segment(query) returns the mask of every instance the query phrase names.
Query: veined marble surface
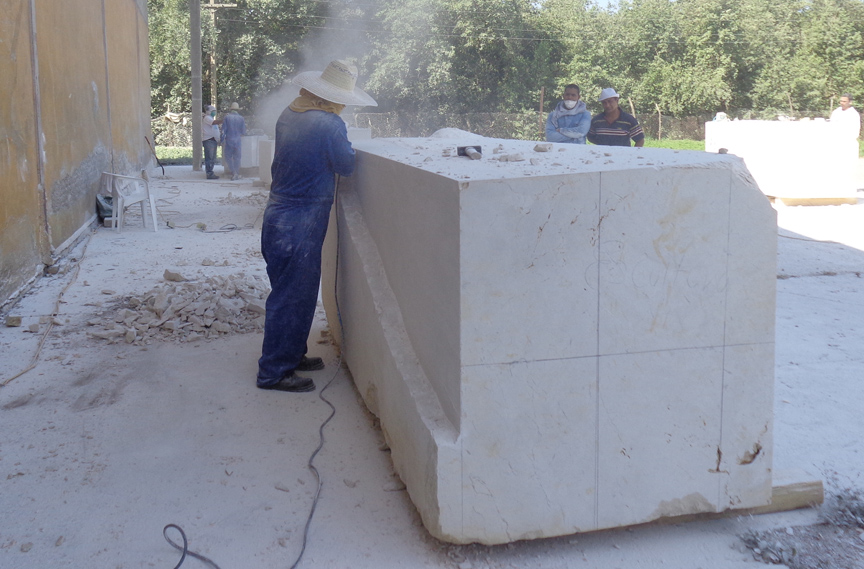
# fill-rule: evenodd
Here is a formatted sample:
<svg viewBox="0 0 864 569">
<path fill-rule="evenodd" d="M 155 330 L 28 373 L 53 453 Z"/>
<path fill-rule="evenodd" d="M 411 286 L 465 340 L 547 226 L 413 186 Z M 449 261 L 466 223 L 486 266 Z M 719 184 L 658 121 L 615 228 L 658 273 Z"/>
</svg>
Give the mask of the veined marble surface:
<svg viewBox="0 0 864 569">
<path fill-rule="evenodd" d="M 490 139 L 450 130 L 428 139 L 376 139 L 357 142 L 358 166 L 354 176 L 341 180 L 334 224 L 328 237 L 323 292 L 331 326 L 337 327 L 335 289 L 343 328 L 335 330 L 356 383 L 371 410 L 380 417 L 397 468 L 429 531 L 438 538 L 454 542 L 498 543 L 629 525 L 669 516 L 757 506 L 770 502 L 776 246 L 776 215 L 738 157 L 686 151 L 565 145 Z M 481 145 L 481 160 L 457 157 L 457 146 Z"/>
</svg>

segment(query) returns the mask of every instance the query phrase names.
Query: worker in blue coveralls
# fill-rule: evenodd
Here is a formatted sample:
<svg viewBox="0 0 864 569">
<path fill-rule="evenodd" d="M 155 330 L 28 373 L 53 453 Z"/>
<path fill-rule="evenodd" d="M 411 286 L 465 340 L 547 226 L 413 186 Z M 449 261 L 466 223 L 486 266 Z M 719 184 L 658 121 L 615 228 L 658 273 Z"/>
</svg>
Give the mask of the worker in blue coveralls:
<svg viewBox="0 0 864 569">
<path fill-rule="evenodd" d="M 228 168 L 232 173 L 232 180 L 238 180 L 242 177 L 240 176 L 241 154 L 241 137 L 246 134 L 246 126 L 245 119 L 239 113 L 240 108 L 238 102 L 233 102 L 230 107 L 229 112 L 222 119 L 222 133 L 223 155 L 227 164 Z"/>
<path fill-rule="evenodd" d="M 300 94 L 283 112 L 277 122 L 271 188 L 262 226 L 262 251 L 271 285 L 271 292 L 267 300 L 264 337 L 257 378 L 257 386 L 262 389 L 295 392 L 313 391 L 316 387 L 312 379 L 296 375 L 300 372 L 324 369 L 322 358 L 307 357 L 307 341 L 316 308 L 321 272 L 321 252 L 335 190 L 335 175 L 348 176 L 354 171 L 355 153 L 347 137 L 346 125 L 339 115 L 346 105 L 377 106 L 375 100 L 356 86 L 357 69 L 345 61 L 334 61 L 322 72 L 315 71 L 300 73 L 292 82 L 301 87 Z"/>
<path fill-rule="evenodd" d="M 565 86 L 563 98 L 548 115 L 546 125 L 546 142 L 564 143 L 585 144 L 587 135 L 591 122 L 591 115 L 581 97 L 580 88 L 574 84 L 569 84 Z"/>
</svg>

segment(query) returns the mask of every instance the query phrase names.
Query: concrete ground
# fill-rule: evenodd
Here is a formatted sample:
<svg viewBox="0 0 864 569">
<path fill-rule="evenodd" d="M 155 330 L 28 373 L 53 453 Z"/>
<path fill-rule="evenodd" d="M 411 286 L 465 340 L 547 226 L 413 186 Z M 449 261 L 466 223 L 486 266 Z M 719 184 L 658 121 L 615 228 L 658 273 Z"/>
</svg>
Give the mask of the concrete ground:
<svg viewBox="0 0 864 569">
<path fill-rule="evenodd" d="M 491 547 L 450 545 L 430 538 L 394 472 L 376 420 L 365 408 L 327 336 L 327 323 L 320 308 L 310 338 L 310 352 L 326 360 L 326 369 L 310 373 L 319 389 L 307 395 L 260 391 L 253 384 L 263 334 L 228 332 L 217 338 L 183 342 L 185 335 L 127 343 L 124 335 L 109 341 L 92 335 L 113 325 L 118 310 L 157 287 L 166 287 L 166 268 L 197 284 L 217 275 L 229 279 L 266 278 L 258 245 L 265 192 L 250 181 L 206 181 L 188 167 L 170 167 L 164 179 L 158 169 L 151 171 L 162 227 L 155 233 L 142 227 L 140 215 L 131 215 L 122 234 L 101 227 L 78 244 L 60 265 L 60 273 L 42 278 L 19 302 L 2 310 L 2 316 L 22 316 L 21 327 L 0 327 L 0 397 L 0 568 L 174 567 L 181 555 L 163 540 L 162 528 L 171 522 L 185 529 L 191 550 L 213 559 L 222 569 L 290 567 L 299 554 L 317 482 L 306 464 L 318 444 L 319 427 L 331 412 L 321 394 L 333 403 L 336 414 L 323 430 L 326 443 L 314 461 L 324 482 L 300 567 L 355 568 L 425 567 L 492 568 L 626 568 L 685 567 L 697 569 L 754 567 L 753 556 L 736 536 L 749 529 L 792 528 L 817 522 L 816 510 L 670 525 L 654 525 Z M 847 458 L 860 430 L 850 425 L 848 437 L 830 419 L 842 408 L 860 409 L 861 394 L 844 391 L 834 406 L 810 407 L 796 398 L 802 388 L 785 360 L 804 344 L 832 346 L 831 330 L 814 327 L 806 338 L 796 332 L 798 318 L 781 307 L 803 302 L 797 296 L 823 297 L 838 281 L 810 281 L 805 293 L 796 286 L 805 279 L 787 278 L 778 289 L 778 367 L 775 461 L 778 467 L 799 467 L 855 478 L 861 462 Z M 799 239 L 781 239 L 781 270 L 801 277 L 811 257 L 824 265 L 827 257 Z M 794 209 L 794 234 L 805 240 L 809 214 L 830 208 Z M 859 206 L 842 206 L 847 226 L 860 228 Z M 862 251 L 851 246 L 840 252 L 849 266 L 857 266 Z M 854 288 L 844 306 L 857 306 L 864 293 Z M 852 376 L 864 370 L 861 358 L 846 364 Z M 814 432 L 814 441 L 803 445 L 798 430 Z M 861 308 L 832 315 L 855 320 Z M 186 559 L 184 566 L 204 566 L 196 559 Z M 35 360 L 35 368 L 15 378 Z"/>
</svg>

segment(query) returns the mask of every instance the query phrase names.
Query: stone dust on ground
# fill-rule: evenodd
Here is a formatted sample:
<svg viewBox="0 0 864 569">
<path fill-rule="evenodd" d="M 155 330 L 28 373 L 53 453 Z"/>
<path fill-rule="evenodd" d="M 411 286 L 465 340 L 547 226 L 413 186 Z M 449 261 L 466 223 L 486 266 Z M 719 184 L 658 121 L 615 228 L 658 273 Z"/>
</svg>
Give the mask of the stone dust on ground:
<svg viewBox="0 0 864 569">
<path fill-rule="evenodd" d="M 161 537 L 165 523 L 178 523 L 189 536 L 190 548 L 215 560 L 223 569 L 288 567 L 298 555 L 316 484 L 306 463 L 318 443 L 318 428 L 331 410 L 318 398 L 324 385 L 338 412 L 325 429 L 325 445 L 315 460 L 324 484 L 300 567 L 376 569 L 427 567 L 457 569 L 661 568 L 745 569 L 754 567 L 754 553 L 739 536 L 755 536 L 759 559 L 779 542 L 791 568 L 859 569 L 863 544 L 857 530 L 812 509 L 663 526 L 653 525 L 494 546 L 445 544 L 430 537 L 395 472 L 377 421 L 366 409 L 330 341 L 323 310 L 316 312 L 309 353 L 325 358 L 327 369 L 310 373 L 320 390 L 310 394 L 276 394 L 255 389 L 254 380 L 261 343 L 261 309 L 269 287 L 258 241 L 266 193 L 249 182 L 207 182 L 186 167 L 168 167 L 168 178 L 151 177 L 160 217 L 160 231 L 145 230 L 133 209 L 122 234 L 100 227 L 75 246 L 21 298 L 0 310 L 0 316 L 20 319 L 16 326 L 0 327 L 0 383 L 22 372 L 37 354 L 35 367 L 0 388 L 0 567 L 6 569 L 104 567 L 174 567 L 180 556 Z M 860 373 L 856 335 L 859 280 L 844 270 L 861 270 L 861 250 L 786 238 L 780 242 L 780 273 L 797 276 L 778 281 L 778 365 L 775 464 L 859 471 L 854 451 L 858 435 L 847 440 L 835 424 L 840 413 L 849 433 L 860 415 L 859 391 L 843 381 Z M 830 231 L 861 228 L 857 210 L 825 210 L 825 240 L 840 240 Z M 802 236 L 815 210 L 792 210 L 782 215 L 800 218 L 794 230 Z M 846 364 L 836 378 L 819 366 Z M 821 400 L 840 388 L 843 399 Z M 805 343 L 797 324 L 808 329 Z"/>
</svg>

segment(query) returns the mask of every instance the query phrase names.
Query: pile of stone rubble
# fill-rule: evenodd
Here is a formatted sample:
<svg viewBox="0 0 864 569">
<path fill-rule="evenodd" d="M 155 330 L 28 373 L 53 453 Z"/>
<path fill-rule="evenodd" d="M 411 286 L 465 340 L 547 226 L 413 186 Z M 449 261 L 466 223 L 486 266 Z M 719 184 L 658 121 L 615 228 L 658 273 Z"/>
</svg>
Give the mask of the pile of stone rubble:
<svg viewBox="0 0 864 569">
<path fill-rule="evenodd" d="M 91 336 L 115 342 L 122 341 L 132 344 L 148 344 L 155 340 L 189 342 L 213 338 L 223 335 L 252 332 L 263 329 L 266 299 L 269 293 L 269 284 L 260 278 L 243 274 L 205 277 L 196 281 L 184 281 L 176 273 L 165 272 L 166 281 L 179 280 L 183 282 L 167 282 L 142 295 L 132 295 L 117 309 L 113 322 L 102 319 L 88 321 L 88 325 L 100 329 L 88 331 Z"/>
</svg>

